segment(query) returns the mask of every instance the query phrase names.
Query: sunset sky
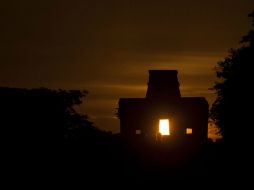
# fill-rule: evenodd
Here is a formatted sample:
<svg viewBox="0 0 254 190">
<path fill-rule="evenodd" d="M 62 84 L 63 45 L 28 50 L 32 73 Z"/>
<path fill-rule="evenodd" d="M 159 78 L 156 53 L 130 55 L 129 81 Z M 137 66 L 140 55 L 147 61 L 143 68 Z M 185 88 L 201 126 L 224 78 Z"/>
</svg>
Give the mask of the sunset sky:
<svg viewBox="0 0 254 190">
<path fill-rule="evenodd" d="M 144 97 L 146 92 L 149 69 L 177 69 L 182 96 L 205 96 L 211 105 L 216 95 L 207 89 L 212 87 L 216 79 L 214 68 L 217 62 L 221 60 L 226 56 L 229 49 L 238 47 L 241 36 L 247 33 L 250 28 L 251 23 L 247 16 L 254 8 L 254 0 L 248 0 L 153 0 L 82 0 L 78 1 L 72 0 L 21 0 L 8 0 L 1 2 L 0 11 L 0 86 L 35 88 L 40 87 L 70 89 L 85 89 L 90 92 L 80 110 L 88 115 L 98 128 L 119 132 L 119 122 L 115 115 L 119 97 Z"/>
</svg>

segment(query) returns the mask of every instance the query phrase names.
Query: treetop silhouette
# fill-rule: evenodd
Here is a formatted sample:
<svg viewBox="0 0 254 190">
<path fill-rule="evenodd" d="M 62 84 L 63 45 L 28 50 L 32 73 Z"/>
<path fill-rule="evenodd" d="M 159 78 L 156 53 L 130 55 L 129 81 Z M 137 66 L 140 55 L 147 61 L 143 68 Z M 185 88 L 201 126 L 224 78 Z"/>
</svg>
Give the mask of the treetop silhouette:
<svg viewBox="0 0 254 190">
<path fill-rule="evenodd" d="M 254 29 L 253 31 L 254 23 L 254 10 L 249 16 L 252 20 L 252 27 L 248 34 L 244 36 L 240 42 L 242 45 L 242 47 L 235 49 L 231 49 L 228 56 L 224 60 L 219 62 L 216 68 L 216 72 L 217 76 L 220 81 L 215 84 L 214 88 L 217 94 L 217 100 L 213 103 L 211 111 L 211 117 L 219 128 L 223 136 L 224 142 L 231 143 L 240 143 L 249 141 L 252 129 L 251 128 L 251 115 L 249 109 L 246 107 L 250 106 L 253 101 L 250 95 L 251 93 L 253 73 L 252 66 L 254 62 Z"/>
</svg>

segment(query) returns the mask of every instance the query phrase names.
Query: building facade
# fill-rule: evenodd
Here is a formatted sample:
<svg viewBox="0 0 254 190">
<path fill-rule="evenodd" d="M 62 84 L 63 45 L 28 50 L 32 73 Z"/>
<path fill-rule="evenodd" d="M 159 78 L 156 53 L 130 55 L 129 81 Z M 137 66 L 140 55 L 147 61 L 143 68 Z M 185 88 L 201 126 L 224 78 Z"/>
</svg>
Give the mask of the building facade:
<svg viewBox="0 0 254 190">
<path fill-rule="evenodd" d="M 147 93 L 145 98 L 120 98 L 119 103 L 118 114 L 120 121 L 120 132 L 122 137 L 128 140 L 131 140 L 139 138 L 144 138 L 151 142 L 162 141 L 160 140 L 178 143 L 183 143 L 202 144 L 207 141 L 208 131 L 208 103 L 204 97 L 181 97 L 177 75 L 179 73 L 175 70 L 149 70 L 149 77 Z"/>
</svg>

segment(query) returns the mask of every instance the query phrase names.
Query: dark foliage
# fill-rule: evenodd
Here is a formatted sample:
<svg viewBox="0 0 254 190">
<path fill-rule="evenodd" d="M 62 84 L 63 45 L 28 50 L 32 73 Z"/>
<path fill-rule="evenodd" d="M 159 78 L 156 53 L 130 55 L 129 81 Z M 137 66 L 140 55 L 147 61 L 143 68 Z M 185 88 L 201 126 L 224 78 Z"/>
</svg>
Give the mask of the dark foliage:
<svg viewBox="0 0 254 190">
<path fill-rule="evenodd" d="M 238 146 L 250 144 L 249 143 L 252 132 L 251 110 L 252 108 L 253 97 L 251 96 L 252 92 L 252 83 L 253 73 L 252 66 L 254 63 L 254 31 L 252 28 L 247 35 L 243 37 L 242 42 L 242 47 L 235 49 L 231 49 L 228 56 L 223 61 L 219 62 L 216 68 L 216 72 L 217 76 L 220 80 L 220 82 L 216 83 L 214 87 L 217 93 L 217 98 L 212 107 L 211 112 L 211 117 L 219 127 L 223 136 L 223 141 L 233 146 L 237 145 Z M 253 18 L 253 27 L 254 25 L 254 11 L 248 16 Z"/>
<path fill-rule="evenodd" d="M 5 176 L 10 176 L 11 183 L 14 181 L 28 185 L 33 183 L 42 184 L 57 183 L 59 178 L 61 184 L 70 183 L 82 177 L 84 182 L 88 182 L 95 177 L 102 179 L 107 177 L 108 172 L 113 168 L 118 169 L 117 165 L 119 158 L 119 150 L 111 134 L 100 130 L 94 127 L 92 122 L 89 121 L 87 116 L 77 112 L 74 108 L 82 103 L 83 98 L 87 95 L 87 91 L 71 90 L 52 90 L 44 88 L 34 89 L 25 89 L 0 87 L 0 124 L 2 145 L 3 145 L 1 162 L 4 167 L 1 169 Z"/>
<path fill-rule="evenodd" d="M 217 98 L 212 106 L 211 113 L 211 117 L 220 129 L 223 138 L 216 148 L 215 167 L 218 171 L 217 177 L 220 177 L 222 182 L 229 187 L 234 184 L 244 186 L 251 183 L 251 177 L 250 172 L 252 171 L 253 163 L 252 144 L 253 126 L 252 117 L 253 100 L 252 91 L 253 72 L 252 68 L 254 63 L 254 30 L 251 29 L 247 35 L 242 38 L 241 43 L 241 47 L 237 49 L 231 49 L 228 56 L 223 61 L 219 62 L 215 72 L 220 81 L 213 86 L 217 93 Z M 249 15 L 253 20 L 252 28 L 254 26 L 254 11 Z"/>
<path fill-rule="evenodd" d="M 0 87 L 0 100 L 1 130 L 4 137 L 10 144 L 17 141 L 20 143 L 27 143 L 31 144 L 31 142 L 40 144 L 55 143 L 57 144 L 67 140 L 80 139 L 80 136 L 83 136 L 96 130 L 87 118 L 88 116 L 77 113 L 74 108 L 75 105 L 80 105 L 87 92 L 86 91 L 72 90 L 52 90 L 44 88 L 36 89 L 30 89 L 8 88 Z"/>
</svg>

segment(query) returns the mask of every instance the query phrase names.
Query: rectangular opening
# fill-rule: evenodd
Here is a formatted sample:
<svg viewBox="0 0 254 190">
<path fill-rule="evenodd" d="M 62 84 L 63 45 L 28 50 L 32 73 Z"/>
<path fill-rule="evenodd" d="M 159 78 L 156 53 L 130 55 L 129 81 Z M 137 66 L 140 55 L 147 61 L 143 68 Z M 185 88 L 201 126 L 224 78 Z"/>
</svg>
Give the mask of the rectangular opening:
<svg viewBox="0 0 254 190">
<path fill-rule="evenodd" d="M 170 135 L 170 126 L 169 119 L 160 119 L 159 122 L 159 133 L 162 135 Z"/>
<path fill-rule="evenodd" d="M 192 134 L 192 128 L 186 128 L 186 134 Z"/>
<path fill-rule="evenodd" d="M 135 131 L 136 135 L 140 135 L 141 134 L 141 130 L 139 129 L 138 129 Z"/>
</svg>

